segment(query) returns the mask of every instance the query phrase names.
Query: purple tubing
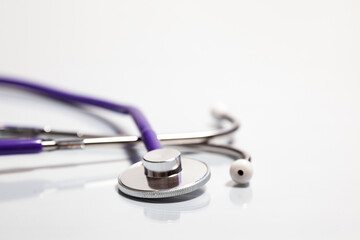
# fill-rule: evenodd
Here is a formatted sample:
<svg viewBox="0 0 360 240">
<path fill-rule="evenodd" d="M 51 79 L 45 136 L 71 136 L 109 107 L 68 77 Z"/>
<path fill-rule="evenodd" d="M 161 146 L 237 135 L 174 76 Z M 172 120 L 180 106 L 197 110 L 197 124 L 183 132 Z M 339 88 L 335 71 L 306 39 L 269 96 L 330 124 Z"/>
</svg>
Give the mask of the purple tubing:
<svg viewBox="0 0 360 240">
<path fill-rule="evenodd" d="M 23 154 L 34 153 L 36 153 L 42 152 L 42 139 L 38 138 L 29 138 L 27 139 L 1 139 L 0 142 L 0 155 Z"/>
<path fill-rule="evenodd" d="M 52 98 L 65 102 L 86 104 L 102 108 L 116 112 L 124 114 L 128 114 L 132 117 L 136 124 L 140 132 L 142 141 L 143 141 L 148 151 L 162 148 L 161 144 L 152 128 L 147 120 L 140 110 L 135 107 L 126 105 L 112 103 L 107 101 L 84 96 L 69 93 L 58 90 L 44 86 L 32 83 L 5 77 L 0 76 L 0 84 L 4 84 L 16 87 L 20 87 L 27 90 L 31 90 L 46 96 Z M 10 141 L 18 141 L 16 140 L 7 140 Z M 14 144 L 16 142 L 11 142 Z"/>
</svg>

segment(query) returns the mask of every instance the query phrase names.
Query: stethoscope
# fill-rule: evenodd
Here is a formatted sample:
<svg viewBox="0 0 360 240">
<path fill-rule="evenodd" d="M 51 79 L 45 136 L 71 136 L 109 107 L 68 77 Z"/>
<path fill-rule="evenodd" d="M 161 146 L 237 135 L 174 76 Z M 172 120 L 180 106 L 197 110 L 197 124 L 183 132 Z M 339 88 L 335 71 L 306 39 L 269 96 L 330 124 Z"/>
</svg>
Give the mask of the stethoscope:
<svg viewBox="0 0 360 240">
<path fill-rule="evenodd" d="M 230 156 L 235 159 L 230 168 L 230 176 L 238 185 L 247 185 L 253 174 L 253 169 L 250 156 L 246 152 L 233 147 L 229 144 L 214 143 L 214 139 L 231 134 L 239 129 L 239 123 L 223 108 L 214 108 L 212 114 L 220 123 L 228 122 L 228 126 L 221 125 L 219 129 L 198 132 L 171 134 L 156 134 L 145 117 L 139 109 L 130 105 L 117 104 L 107 101 L 70 93 L 51 88 L 41 85 L 5 77 L 0 77 L 0 84 L 32 91 L 38 94 L 78 106 L 82 104 L 95 106 L 116 112 L 131 115 L 140 133 L 140 136 L 125 135 L 113 136 L 102 136 L 86 135 L 76 132 L 65 132 L 55 131 L 48 128 L 35 128 L 8 126 L 0 127 L 0 133 L 4 136 L 17 136 L 17 138 L 5 138 L 0 140 L 0 155 L 23 154 L 57 150 L 82 148 L 95 145 L 115 144 L 120 145 L 134 145 L 142 142 L 148 151 L 143 157 L 141 161 L 135 163 L 118 177 L 118 189 L 125 195 L 138 198 L 168 198 L 190 193 L 200 188 L 208 182 L 211 176 L 209 167 L 204 162 L 182 156 L 178 149 L 189 149 L 193 150 L 220 153 Z M 68 139 L 48 139 L 49 136 L 59 135 L 72 137 Z M 175 148 L 163 148 L 162 145 L 172 146 Z"/>
</svg>

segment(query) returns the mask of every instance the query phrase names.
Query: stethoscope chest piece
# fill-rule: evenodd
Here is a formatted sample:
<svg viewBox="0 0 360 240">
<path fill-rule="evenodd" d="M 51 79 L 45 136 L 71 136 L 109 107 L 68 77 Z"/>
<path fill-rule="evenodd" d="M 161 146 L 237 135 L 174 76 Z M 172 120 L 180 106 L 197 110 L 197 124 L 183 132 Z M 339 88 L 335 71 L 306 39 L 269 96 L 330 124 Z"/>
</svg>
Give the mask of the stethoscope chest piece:
<svg viewBox="0 0 360 240">
<path fill-rule="evenodd" d="M 182 158 L 179 151 L 172 149 L 158 149 L 149 152 L 144 155 L 142 162 L 135 163 L 118 178 L 118 187 L 120 191 L 127 195 L 140 198 L 164 198 L 173 197 L 192 192 L 198 189 L 208 182 L 210 178 L 210 172 L 208 166 L 204 163 L 197 160 L 186 158 Z"/>
</svg>

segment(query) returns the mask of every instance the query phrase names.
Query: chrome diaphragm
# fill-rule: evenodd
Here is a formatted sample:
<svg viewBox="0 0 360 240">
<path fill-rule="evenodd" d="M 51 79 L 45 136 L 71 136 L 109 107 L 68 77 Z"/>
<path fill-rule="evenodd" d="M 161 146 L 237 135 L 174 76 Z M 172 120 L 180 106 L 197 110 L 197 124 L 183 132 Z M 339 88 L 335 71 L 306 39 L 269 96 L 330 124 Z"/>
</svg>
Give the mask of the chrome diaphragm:
<svg viewBox="0 0 360 240">
<path fill-rule="evenodd" d="M 159 149 L 148 152 L 144 156 L 142 162 L 135 163 L 118 178 L 118 187 L 120 191 L 129 196 L 141 198 L 164 198 L 173 197 L 184 194 L 189 193 L 198 189 L 208 182 L 210 178 L 210 172 L 208 166 L 204 163 L 197 160 L 186 158 L 182 158 L 179 151 L 172 149 Z"/>
</svg>

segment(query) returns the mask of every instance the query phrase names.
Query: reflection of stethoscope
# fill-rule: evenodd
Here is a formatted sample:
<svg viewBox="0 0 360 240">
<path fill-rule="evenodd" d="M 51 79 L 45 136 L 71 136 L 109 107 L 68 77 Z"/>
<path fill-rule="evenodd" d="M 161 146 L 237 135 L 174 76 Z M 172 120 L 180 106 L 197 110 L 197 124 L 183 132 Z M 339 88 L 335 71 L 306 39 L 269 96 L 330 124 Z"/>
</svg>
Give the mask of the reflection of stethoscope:
<svg viewBox="0 0 360 240">
<path fill-rule="evenodd" d="M 116 144 L 135 144 L 141 141 L 145 144 L 148 151 L 143 157 L 142 161 L 134 164 L 118 178 L 118 189 L 127 195 L 140 198 L 164 198 L 177 196 L 195 191 L 204 185 L 210 178 L 210 171 L 206 164 L 197 160 L 181 157 L 181 153 L 177 149 L 163 148 L 161 144 L 168 145 L 174 145 L 180 148 L 189 148 L 204 151 L 224 153 L 238 159 L 231 165 L 230 174 L 235 183 L 247 184 L 252 177 L 253 171 L 249 155 L 243 151 L 234 148 L 229 145 L 225 145 L 213 143 L 212 139 L 235 132 L 239 126 L 236 120 L 225 111 L 219 108 L 213 111 L 213 115 L 220 121 L 227 121 L 231 125 L 219 129 L 201 132 L 156 135 L 144 115 L 135 107 L 68 93 L 43 86 L 10 78 L 0 77 L 0 84 L 12 86 L 31 91 L 41 95 L 75 105 L 82 104 L 90 105 L 121 113 L 130 115 L 139 129 L 141 136 L 108 136 L 104 137 L 81 135 L 77 133 L 59 132 L 44 129 L 13 127 L 6 126 L 0 130 L 3 135 L 27 136 L 29 138 L 8 138 L 0 140 L 0 155 L 35 153 L 52 150 L 80 148 L 93 145 Z M 53 140 L 44 139 L 37 137 L 41 135 L 61 135 L 72 136 L 77 138 Z"/>
</svg>

